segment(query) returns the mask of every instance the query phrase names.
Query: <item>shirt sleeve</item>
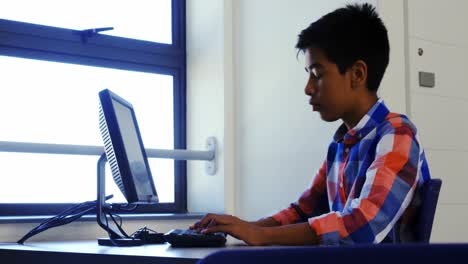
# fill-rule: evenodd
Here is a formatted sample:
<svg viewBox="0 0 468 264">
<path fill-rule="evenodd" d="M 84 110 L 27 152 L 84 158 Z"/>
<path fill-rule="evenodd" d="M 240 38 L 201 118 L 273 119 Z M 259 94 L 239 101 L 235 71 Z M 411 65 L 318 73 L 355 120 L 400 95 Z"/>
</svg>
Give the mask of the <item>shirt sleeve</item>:
<svg viewBox="0 0 468 264">
<path fill-rule="evenodd" d="M 403 213 L 410 203 L 417 184 L 420 165 L 420 154 L 421 150 L 411 127 L 407 125 L 393 123 L 383 130 L 381 139 L 377 144 L 375 158 L 366 172 L 364 183 L 358 198 L 348 200 L 341 212 L 332 212 L 316 217 L 309 218 L 309 224 L 318 236 L 322 244 L 378 243 L 383 240 Z"/>
<path fill-rule="evenodd" d="M 289 207 L 272 216 L 273 219 L 282 225 L 290 224 L 302 221 L 307 221 L 308 217 L 312 215 L 317 215 L 316 211 L 323 206 L 319 204 L 327 200 L 322 199 L 323 195 L 326 195 L 326 161 L 324 161 L 321 167 L 314 178 L 311 186 L 303 192 L 299 199 L 296 203 L 292 203 Z"/>
</svg>

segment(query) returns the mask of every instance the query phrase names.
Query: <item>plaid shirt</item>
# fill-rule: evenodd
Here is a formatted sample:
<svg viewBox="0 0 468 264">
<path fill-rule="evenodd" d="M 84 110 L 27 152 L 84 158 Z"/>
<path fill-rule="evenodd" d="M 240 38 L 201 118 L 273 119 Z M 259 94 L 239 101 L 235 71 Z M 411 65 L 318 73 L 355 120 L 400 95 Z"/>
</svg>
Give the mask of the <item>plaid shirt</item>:
<svg viewBox="0 0 468 264">
<path fill-rule="evenodd" d="M 307 221 L 318 236 L 322 244 L 380 243 L 389 239 L 396 241 L 412 241 L 414 232 L 412 226 L 413 215 L 420 206 L 419 191 L 422 184 L 430 178 L 428 167 L 423 149 L 419 142 L 416 129 L 406 116 L 389 112 L 381 98 L 352 130 L 348 130 L 344 124 L 339 127 L 328 150 L 327 158 L 313 180 L 312 185 L 300 196 L 299 200 L 271 217 L 282 225 Z"/>
</svg>

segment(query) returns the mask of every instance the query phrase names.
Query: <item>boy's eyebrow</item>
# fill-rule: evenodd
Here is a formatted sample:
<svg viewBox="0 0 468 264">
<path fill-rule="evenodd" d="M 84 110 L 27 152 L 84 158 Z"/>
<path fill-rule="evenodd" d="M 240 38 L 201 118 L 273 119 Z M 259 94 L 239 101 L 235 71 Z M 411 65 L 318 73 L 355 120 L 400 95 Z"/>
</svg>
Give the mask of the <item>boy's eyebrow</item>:
<svg viewBox="0 0 468 264">
<path fill-rule="evenodd" d="M 323 68 L 323 65 L 319 63 L 314 63 L 310 65 L 306 67 L 305 66 L 305 70 L 308 72 L 315 68 Z"/>
</svg>

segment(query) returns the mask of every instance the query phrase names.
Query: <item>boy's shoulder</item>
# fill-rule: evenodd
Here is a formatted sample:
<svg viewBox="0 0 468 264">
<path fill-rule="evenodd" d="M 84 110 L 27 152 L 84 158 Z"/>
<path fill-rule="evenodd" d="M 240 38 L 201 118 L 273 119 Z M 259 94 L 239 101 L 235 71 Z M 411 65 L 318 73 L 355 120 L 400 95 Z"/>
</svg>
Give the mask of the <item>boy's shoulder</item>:
<svg viewBox="0 0 468 264">
<path fill-rule="evenodd" d="M 404 132 L 409 133 L 414 135 L 418 132 L 416 127 L 410 120 L 406 115 L 398 113 L 390 112 L 379 126 L 378 130 L 383 134 L 388 133 L 396 133 L 397 130 L 400 133 Z"/>
</svg>

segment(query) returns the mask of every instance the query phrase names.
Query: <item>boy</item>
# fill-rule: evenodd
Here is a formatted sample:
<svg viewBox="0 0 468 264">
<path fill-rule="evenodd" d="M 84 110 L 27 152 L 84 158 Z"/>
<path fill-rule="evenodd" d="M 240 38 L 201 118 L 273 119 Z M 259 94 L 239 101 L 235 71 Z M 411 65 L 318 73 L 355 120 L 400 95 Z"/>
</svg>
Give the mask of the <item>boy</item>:
<svg viewBox="0 0 468 264">
<path fill-rule="evenodd" d="M 406 116 L 390 112 L 376 93 L 389 61 L 389 45 L 386 27 L 370 4 L 357 4 L 338 9 L 322 17 L 300 33 L 296 47 L 305 54 L 305 69 L 309 76 L 305 91 L 313 111 L 318 112 L 323 120 L 329 122 L 341 119 L 343 123 L 336 132 L 328 150 L 327 156 L 309 188 L 300 196 L 299 200 L 273 216 L 250 223 L 233 216 L 209 214 L 191 227 L 206 233 L 225 232 L 252 245 L 287 245 L 377 243 L 384 241 L 411 241 L 413 237 L 412 215 L 419 206 L 419 190 L 422 184 L 430 178 L 426 159 L 414 126 Z"/>
</svg>

